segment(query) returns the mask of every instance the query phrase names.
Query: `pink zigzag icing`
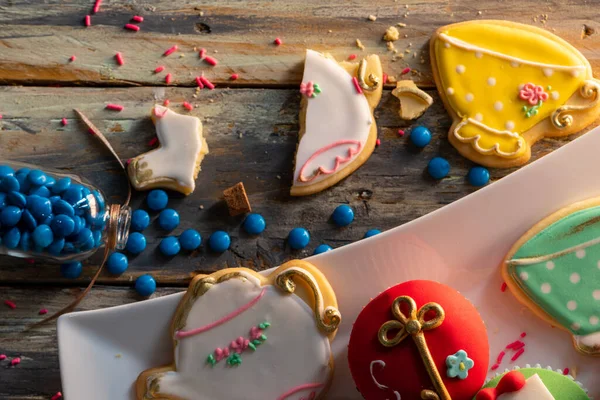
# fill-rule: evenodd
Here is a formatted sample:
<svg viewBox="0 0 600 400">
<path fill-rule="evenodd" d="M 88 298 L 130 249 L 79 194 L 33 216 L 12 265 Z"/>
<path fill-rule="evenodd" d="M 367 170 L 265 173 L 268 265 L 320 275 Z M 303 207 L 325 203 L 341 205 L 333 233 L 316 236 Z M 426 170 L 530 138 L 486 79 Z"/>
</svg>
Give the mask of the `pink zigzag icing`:
<svg viewBox="0 0 600 400">
<path fill-rule="evenodd" d="M 304 164 L 300 170 L 298 180 L 302 182 L 310 182 L 320 175 L 322 174 L 327 175 L 331 174 L 337 171 L 340 165 L 351 160 L 353 156 L 359 153 L 362 148 L 362 143 L 357 140 L 340 140 L 323 147 L 315 152 Z M 356 149 L 350 148 L 348 150 L 348 156 L 343 158 L 339 156 L 335 156 L 335 164 L 333 169 L 329 170 L 321 166 L 307 179 L 304 175 L 304 171 L 307 167 L 309 163 L 319 155 L 333 148 L 343 145 L 349 145 L 357 145 Z"/>
</svg>

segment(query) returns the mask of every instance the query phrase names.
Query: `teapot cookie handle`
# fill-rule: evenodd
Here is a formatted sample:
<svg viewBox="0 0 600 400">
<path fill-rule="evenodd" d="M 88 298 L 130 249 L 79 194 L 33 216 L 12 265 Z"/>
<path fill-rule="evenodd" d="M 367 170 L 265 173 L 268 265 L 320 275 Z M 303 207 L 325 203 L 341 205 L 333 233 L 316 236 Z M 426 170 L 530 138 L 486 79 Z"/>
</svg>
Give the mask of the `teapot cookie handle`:
<svg viewBox="0 0 600 400">
<path fill-rule="evenodd" d="M 565 105 L 558 108 L 552 114 L 551 119 L 553 126 L 558 129 L 563 129 L 572 125 L 574 121 L 571 111 L 583 111 L 597 106 L 600 101 L 600 81 L 592 78 L 585 81 L 584 82 L 580 89 L 580 96 L 585 99 L 591 99 L 590 103 L 583 105 Z"/>
</svg>

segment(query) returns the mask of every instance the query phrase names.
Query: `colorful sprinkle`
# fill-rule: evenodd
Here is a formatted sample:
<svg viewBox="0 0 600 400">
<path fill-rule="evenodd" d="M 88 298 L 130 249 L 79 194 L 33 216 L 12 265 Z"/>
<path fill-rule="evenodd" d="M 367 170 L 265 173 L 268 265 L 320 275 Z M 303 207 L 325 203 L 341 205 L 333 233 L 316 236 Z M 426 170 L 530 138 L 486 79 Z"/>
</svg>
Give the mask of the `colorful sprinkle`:
<svg viewBox="0 0 600 400">
<path fill-rule="evenodd" d="M 195 79 L 196 82 L 198 87 L 201 89 L 205 88 L 204 87 L 204 84 L 203 84 L 201 79 L 198 75 Z"/>
<path fill-rule="evenodd" d="M 496 365 L 499 365 L 502 361 L 506 353 L 504 352 L 506 351 L 501 351 L 498 356 L 496 362 L 495 366 Z"/>
<path fill-rule="evenodd" d="M 132 24 L 127 24 L 123 27 L 128 30 L 136 31 L 136 32 L 140 30 L 140 27 L 136 25 Z"/>
<path fill-rule="evenodd" d="M 11 360 L 10 364 L 11 366 L 15 366 L 21 363 L 21 361 L 20 357 L 15 357 L 15 358 Z"/>
<path fill-rule="evenodd" d="M 109 110 L 115 111 L 119 111 L 119 112 L 123 110 L 124 108 L 124 106 L 117 104 L 107 104 L 105 108 Z"/>
<path fill-rule="evenodd" d="M 362 94 L 363 92 L 361 87 L 360 86 L 356 77 L 352 77 L 352 81 L 356 91 L 357 91 L 358 94 Z"/>
<path fill-rule="evenodd" d="M 156 136 L 154 137 L 148 142 L 148 146 L 152 147 L 156 145 L 158 141 L 158 139 Z"/>
<path fill-rule="evenodd" d="M 524 346 L 524 344 L 522 341 L 518 340 L 516 341 L 515 341 L 506 346 L 507 349 L 515 350 L 520 348 Z"/>
<path fill-rule="evenodd" d="M 383 83 L 384 85 L 388 83 L 388 75 L 385 73 L 383 73 Z"/>
<path fill-rule="evenodd" d="M 525 350 L 524 348 L 520 348 L 517 352 L 511 359 L 511 361 L 515 361 L 523 354 Z"/>
<path fill-rule="evenodd" d="M 507 286 L 506 282 L 503 282 L 501 286 L 501 291 L 504 292 L 506 291 L 507 287 Z"/>
<path fill-rule="evenodd" d="M 73 55 L 69 58 L 69 62 L 73 62 L 76 61 L 76 57 L 77 56 Z"/>
<path fill-rule="evenodd" d="M 200 79 L 203 84 L 208 88 L 211 90 L 213 90 L 215 87 L 215 85 L 208 80 L 208 79 L 203 76 L 201 76 Z"/>
<path fill-rule="evenodd" d="M 278 46 L 279 46 L 283 43 L 281 39 L 280 38 L 276 38 L 274 41 L 274 44 Z"/>
<path fill-rule="evenodd" d="M 97 13 L 99 11 L 102 1 L 103 0 L 96 0 L 93 8 L 93 13 Z"/>
<path fill-rule="evenodd" d="M 178 50 L 178 46 L 176 45 L 173 46 L 165 51 L 163 54 L 163 56 L 168 56 Z"/>
<path fill-rule="evenodd" d="M 353 60 L 357 58 L 357 55 L 355 54 L 351 54 L 350 56 L 349 54 L 348 60 Z"/>
<path fill-rule="evenodd" d="M 68 120 L 66 118 L 62 118 L 61 121 L 62 126 L 64 126 L 68 125 Z"/>
<path fill-rule="evenodd" d="M 0 354 L 0 361 L 2 361 L 6 359 L 8 357 L 4 354 Z"/>
<path fill-rule="evenodd" d="M 186 108 L 186 110 L 191 111 L 194 109 L 194 106 L 188 102 L 184 102 L 183 105 L 184 108 Z"/>
<path fill-rule="evenodd" d="M 117 62 L 117 64 L 121 66 L 124 65 L 124 60 L 122 54 L 119 52 L 117 52 L 115 56 L 115 58 Z"/>
<path fill-rule="evenodd" d="M 86 15 L 84 19 L 84 23 L 86 27 L 92 26 L 91 25 L 91 17 L 90 15 Z"/>
<path fill-rule="evenodd" d="M 218 63 L 218 61 L 214 58 L 209 56 L 205 56 L 207 57 L 204 57 L 204 61 L 213 66 L 217 65 Z"/>
<path fill-rule="evenodd" d="M 5 300 L 4 303 L 7 306 L 12 309 L 16 309 L 17 307 L 15 303 L 13 301 L 9 300 Z"/>
<path fill-rule="evenodd" d="M 232 75 L 231 73 L 230 80 L 236 80 L 240 77 L 239 76 L 237 73 L 233 73 Z"/>
<path fill-rule="evenodd" d="M 409 73 L 410 71 L 411 73 L 411 68 L 407 67 L 403 69 L 401 73 L 401 75 L 404 75 Z"/>
<path fill-rule="evenodd" d="M 140 16 L 137 15 L 132 17 L 132 21 L 139 23 L 143 22 L 144 20 L 145 19 L 141 16 Z"/>
<path fill-rule="evenodd" d="M 48 310 L 44 308 L 40 310 L 38 314 L 40 315 L 44 315 L 48 313 Z"/>
<path fill-rule="evenodd" d="M 563 374 L 564 375 L 568 375 L 570 371 L 570 370 L 567 366 L 565 369 L 564 367 Z"/>
<path fill-rule="evenodd" d="M 154 73 L 159 73 L 163 71 L 164 71 L 165 67 L 161 65 L 161 66 L 156 67 L 154 71 Z"/>
<path fill-rule="evenodd" d="M 169 99 L 165 99 L 163 102 L 163 104 L 165 107 L 169 105 L 170 104 L 170 100 Z"/>
<path fill-rule="evenodd" d="M 494 364 L 491 368 L 492 372 L 493 371 L 499 368 L 500 365 L 498 364 Z"/>
<path fill-rule="evenodd" d="M 172 75 L 173 74 L 169 73 L 165 76 L 165 82 L 166 84 L 170 84 L 172 81 Z"/>
<path fill-rule="evenodd" d="M 58 400 L 62 398 L 63 397 L 61 392 L 57 392 L 51 399 L 52 400 Z"/>
<path fill-rule="evenodd" d="M 521 338 L 523 338 L 527 336 L 528 335 L 524 332 L 523 331 L 520 335 Z"/>
<path fill-rule="evenodd" d="M 199 56 L 200 58 L 204 58 L 206 55 L 207 50 L 205 48 L 201 48 L 199 51 Z"/>
<path fill-rule="evenodd" d="M 381 141 L 382 140 L 378 139 L 376 141 L 376 145 L 378 148 L 381 144 Z"/>
</svg>

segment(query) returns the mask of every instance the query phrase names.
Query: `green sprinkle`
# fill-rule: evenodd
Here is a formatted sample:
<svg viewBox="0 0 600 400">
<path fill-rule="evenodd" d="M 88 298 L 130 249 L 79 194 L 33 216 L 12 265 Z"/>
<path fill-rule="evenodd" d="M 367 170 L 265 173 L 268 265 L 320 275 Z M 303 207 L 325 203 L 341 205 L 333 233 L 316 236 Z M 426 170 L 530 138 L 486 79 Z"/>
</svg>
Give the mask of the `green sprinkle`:
<svg viewBox="0 0 600 400">
<path fill-rule="evenodd" d="M 251 341 L 248 345 L 248 347 L 254 351 L 256 351 L 256 347 Z"/>
<path fill-rule="evenodd" d="M 207 362 L 211 364 L 213 367 L 216 363 L 216 361 L 213 355 L 211 353 L 207 358 Z"/>
<path fill-rule="evenodd" d="M 259 328 L 263 330 L 269 328 L 271 324 L 268 322 L 263 322 L 258 325 Z"/>
<path fill-rule="evenodd" d="M 261 344 L 263 343 L 258 339 L 256 339 L 252 341 L 252 345 L 253 343 L 256 347 L 257 346 Z"/>
<path fill-rule="evenodd" d="M 552 89 L 552 88 L 549 84 L 547 87 L 548 92 L 549 91 L 553 90 Z"/>
<path fill-rule="evenodd" d="M 263 334 L 260 336 L 260 340 L 265 341 L 267 340 L 267 336 Z"/>
</svg>

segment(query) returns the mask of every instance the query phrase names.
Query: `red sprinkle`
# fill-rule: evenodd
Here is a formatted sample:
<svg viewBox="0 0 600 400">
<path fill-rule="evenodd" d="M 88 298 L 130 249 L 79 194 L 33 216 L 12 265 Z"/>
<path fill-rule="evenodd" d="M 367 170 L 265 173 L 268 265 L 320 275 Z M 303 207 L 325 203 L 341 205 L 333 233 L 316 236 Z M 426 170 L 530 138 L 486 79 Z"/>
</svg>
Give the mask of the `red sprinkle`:
<svg viewBox="0 0 600 400">
<path fill-rule="evenodd" d="M 521 339 L 522 338 L 526 337 L 527 334 L 524 332 L 523 331 L 520 335 Z"/>
<path fill-rule="evenodd" d="M 74 55 L 72 55 L 69 59 L 70 62 L 74 62 L 76 60 L 76 56 Z"/>
<path fill-rule="evenodd" d="M 504 351 L 501 351 L 498 356 L 496 362 L 496 364 L 500 364 L 501 363 L 503 359 L 506 354 Z"/>
<path fill-rule="evenodd" d="M 361 87 L 360 86 L 356 77 L 352 77 L 352 81 L 355 88 L 357 92 L 357 93 L 362 94 L 363 92 Z"/>
<path fill-rule="evenodd" d="M 200 80 L 205 86 L 211 90 L 213 90 L 215 87 L 215 85 L 208 80 L 208 79 L 201 75 Z"/>
<path fill-rule="evenodd" d="M 132 161 L 132 160 L 130 157 L 128 160 L 127 158 L 126 165 L 129 166 Z"/>
<path fill-rule="evenodd" d="M 201 48 L 199 52 L 199 56 L 200 58 L 204 58 L 206 55 L 207 50 L 205 48 Z"/>
<path fill-rule="evenodd" d="M 20 364 L 21 360 L 19 357 L 15 357 L 15 358 L 11 360 L 10 364 L 12 365 L 10 366 L 14 366 Z"/>
<path fill-rule="evenodd" d="M 94 136 L 96 135 L 93 129 L 89 128 L 88 131 L 88 133 Z"/>
<path fill-rule="evenodd" d="M 401 73 L 403 75 L 404 75 L 410 72 L 411 70 L 411 68 L 407 67 L 403 69 Z"/>
<path fill-rule="evenodd" d="M 5 354 L 0 354 L 0 361 L 5 360 L 7 357 Z"/>
<path fill-rule="evenodd" d="M 115 56 L 115 58 L 117 62 L 117 64 L 121 66 L 124 65 L 124 60 L 122 54 L 119 52 L 117 52 Z"/>
<path fill-rule="evenodd" d="M 158 138 L 157 137 L 153 137 L 148 143 L 149 146 L 154 146 L 158 142 Z"/>
<path fill-rule="evenodd" d="M 276 38 L 274 41 L 274 44 L 278 46 L 282 44 L 283 43 L 281 39 L 280 38 Z"/>
<path fill-rule="evenodd" d="M 122 111 L 124 108 L 124 106 L 117 104 L 107 104 L 105 108 L 109 110 L 116 111 Z"/>
<path fill-rule="evenodd" d="M 500 365 L 498 364 L 494 364 L 491 368 L 492 371 L 498 369 Z"/>
<path fill-rule="evenodd" d="M 381 145 L 381 141 L 382 140 L 378 139 L 376 141 L 376 146 L 380 146 Z"/>
<path fill-rule="evenodd" d="M 520 348 L 517 352 L 511 359 L 511 361 L 515 361 L 523 354 L 525 350 L 524 348 Z"/>
<path fill-rule="evenodd" d="M 172 75 L 173 74 L 169 73 L 165 76 L 165 80 L 166 84 L 170 84 L 172 80 Z"/>
<path fill-rule="evenodd" d="M 176 45 L 173 46 L 165 51 L 163 54 L 163 56 L 168 56 L 178 50 L 178 46 Z"/>
<path fill-rule="evenodd" d="M 388 83 L 388 75 L 385 73 L 383 73 L 383 83 L 384 85 Z"/>
<path fill-rule="evenodd" d="M 163 102 L 163 104 L 165 107 L 169 105 L 170 104 L 170 100 L 169 99 L 165 99 Z"/>
<path fill-rule="evenodd" d="M 204 84 L 202 82 L 200 77 L 198 75 L 195 79 L 196 82 L 198 87 L 201 89 L 205 88 L 204 87 Z"/>
<path fill-rule="evenodd" d="M 44 308 L 39 311 L 39 315 L 44 315 L 48 313 L 48 310 Z"/>
<path fill-rule="evenodd" d="M 141 16 L 140 16 L 137 15 L 132 17 L 132 21 L 139 23 L 143 22 L 144 20 L 145 19 Z"/>
<path fill-rule="evenodd" d="M 102 1 L 103 0 L 96 0 L 93 8 L 93 13 L 97 13 L 99 11 Z"/>
<path fill-rule="evenodd" d="M 506 346 L 507 349 L 516 350 L 524 346 L 524 344 L 522 341 L 518 340 L 516 341 L 515 341 Z"/>
<path fill-rule="evenodd" d="M 355 54 L 351 54 L 350 56 L 349 54 L 348 60 L 352 60 L 356 59 L 357 55 Z"/>
<path fill-rule="evenodd" d="M 232 75 L 231 73 L 230 80 L 236 80 L 240 77 L 239 76 L 237 73 L 233 73 Z"/>
<path fill-rule="evenodd" d="M 0 120 L 3 118 L 1 114 L 0 115 Z"/>
<path fill-rule="evenodd" d="M 68 124 L 68 120 L 66 118 L 62 118 L 61 123 L 63 126 L 69 125 Z"/>
<path fill-rule="evenodd" d="M 155 68 L 154 73 L 159 73 L 163 71 L 164 71 L 165 67 L 163 66 L 159 66 Z"/>
<path fill-rule="evenodd" d="M 563 370 L 563 375 L 568 375 L 570 371 L 568 367 Z"/>
<path fill-rule="evenodd" d="M 401 129 L 399 129 L 397 133 L 398 133 L 398 135 L 402 137 L 403 135 L 404 137 L 405 131 Z"/>
<path fill-rule="evenodd" d="M 504 292 L 506 291 L 507 287 L 507 286 L 506 282 L 503 282 L 501 286 L 501 291 Z"/>
<path fill-rule="evenodd" d="M 125 24 L 124 28 L 128 30 L 136 31 L 136 32 L 140 30 L 140 27 L 136 25 L 132 24 Z"/>
<path fill-rule="evenodd" d="M 62 394 L 61 392 L 57 392 L 51 399 L 52 400 L 58 400 L 62 398 Z"/>
<path fill-rule="evenodd" d="M 183 107 L 187 109 L 189 111 L 193 110 L 194 106 L 188 102 L 184 102 L 183 105 Z"/>
<path fill-rule="evenodd" d="M 91 17 L 90 15 L 86 15 L 84 21 L 85 26 L 87 27 L 91 26 Z"/>
<path fill-rule="evenodd" d="M 15 303 L 13 301 L 9 300 L 5 300 L 4 303 L 7 306 L 12 309 L 16 309 L 17 307 Z"/>
<path fill-rule="evenodd" d="M 207 57 L 204 57 L 204 61 L 213 66 L 217 65 L 218 63 L 218 61 L 214 58 L 209 56 L 205 56 Z"/>
</svg>

